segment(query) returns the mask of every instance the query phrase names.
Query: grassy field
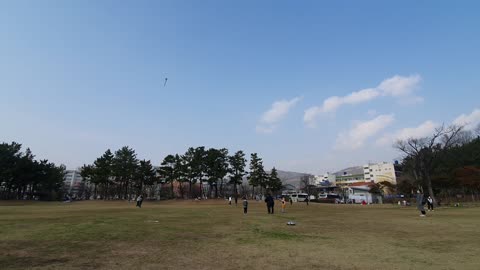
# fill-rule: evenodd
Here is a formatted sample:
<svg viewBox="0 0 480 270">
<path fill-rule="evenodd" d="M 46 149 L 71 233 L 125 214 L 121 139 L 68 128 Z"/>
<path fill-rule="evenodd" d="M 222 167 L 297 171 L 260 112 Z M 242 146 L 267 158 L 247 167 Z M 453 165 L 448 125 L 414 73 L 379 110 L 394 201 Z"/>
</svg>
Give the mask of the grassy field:
<svg viewBox="0 0 480 270">
<path fill-rule="evenodd" d="M 389 205 L 381 206 L 298 204 L 288 206 L 285 214 L 278 213 L 268 216 L 263 202 L 250 202 L 249 214 L 244 217 L 242 207 L 228 206 L 224 201 L 186 202 L 145 202 L 143 209 L 136 209 L 133 203 L 121 202 L 85 202 L 72 203 L 44 202 L 0 202 L 0 269 L 476 269 L 480 269 L 480 208 L 441 208 L 424 218 L 420 218 L 415 208 L 401 208 Z M 288 220 L 296 220 L 297 226 L 286 226 Z"/>
</svg>

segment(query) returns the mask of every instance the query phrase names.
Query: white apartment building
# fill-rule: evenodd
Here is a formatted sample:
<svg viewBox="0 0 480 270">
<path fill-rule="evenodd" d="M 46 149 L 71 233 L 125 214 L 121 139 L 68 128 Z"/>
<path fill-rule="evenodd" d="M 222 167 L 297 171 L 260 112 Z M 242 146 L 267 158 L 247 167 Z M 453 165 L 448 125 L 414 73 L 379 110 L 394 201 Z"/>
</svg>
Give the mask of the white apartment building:
<svg viewBox="0 0 480 270">
<path fill-rule="evenodd" d="M 364 174 L 364 178 L 366 182 L 372 182 L 377 183 L 385 181 L 392 182 L 390 183 L 395 184 L 397 183 L 396 178 L 396 176 L 394 164 L 386 162 L 382 162 L 384 163 L 380 163 L 368 164 L 363 166 Z"/>
<path fill-rule="evenodd" d="M 83 179 L 81 175 L 79 170 L 67 170 L 65 175 L 64 178 L 64 188 L 67 193 L 71 194 L 75 194 L 82 188 L 85 183 L 83 183 Z"/>
</svg>

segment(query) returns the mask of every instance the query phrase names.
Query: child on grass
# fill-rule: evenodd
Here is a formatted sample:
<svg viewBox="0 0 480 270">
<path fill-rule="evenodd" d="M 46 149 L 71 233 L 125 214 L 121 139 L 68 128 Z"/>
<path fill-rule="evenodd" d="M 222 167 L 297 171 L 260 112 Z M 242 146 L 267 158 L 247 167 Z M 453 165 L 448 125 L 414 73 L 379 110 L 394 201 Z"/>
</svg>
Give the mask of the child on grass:
<svg viewBox="0 0 480 270">
<path fill-rule="evenodd" d="M 281 204 L 281 212 L 284 213 L 285 213 L 286 203 L 285 197 L 282 197 Z"/>
</svg>

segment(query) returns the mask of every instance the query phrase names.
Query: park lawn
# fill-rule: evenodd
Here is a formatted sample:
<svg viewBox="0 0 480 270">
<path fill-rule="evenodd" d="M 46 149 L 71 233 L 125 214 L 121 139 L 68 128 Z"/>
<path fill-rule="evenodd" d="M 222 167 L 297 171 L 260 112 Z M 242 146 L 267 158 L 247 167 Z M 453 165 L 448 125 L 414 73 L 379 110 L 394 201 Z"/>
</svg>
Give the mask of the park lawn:
<svg viewBox="0 0 480 270">
<path fill-rule="evenodd" d="M 267 215 L 264 203 L 251 201 L 248 215 L 244 216 L 242 206 L 230 206 L 223 201 L 210 200 L 201 202 L 187 201 L 145 202 L 142 209 L 135 208 L 134 204 L 122 201 L 89 201 L 69 203 L 49 202 L 0 202 L 0 269 L 476 269 L 480 268 L 480 208 L 444 208 L 436 210 L 426 218 L 420 218 L 413 207 L 404 208 L 390 205 L 371 206 L 311 204 L 307 206 L 302 203 L 287 206 L 287 213 L 281 215 L 277 204 L 275 215 Z M 296 220 L 297 226 L 286 226 L 288 220 Z"/>
</svg>

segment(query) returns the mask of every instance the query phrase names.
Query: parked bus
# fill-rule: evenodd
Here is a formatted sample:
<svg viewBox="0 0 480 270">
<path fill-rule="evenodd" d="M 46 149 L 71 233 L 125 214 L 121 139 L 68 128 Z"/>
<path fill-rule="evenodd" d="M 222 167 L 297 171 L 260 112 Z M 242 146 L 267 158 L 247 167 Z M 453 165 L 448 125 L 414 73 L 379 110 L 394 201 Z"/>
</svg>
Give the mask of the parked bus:
<svg viewBox="0 0 480 270">
<path fill-rule="evenodd" d="M 322 193 L 318 195 L 318 202 L 325 203 L 343 203 L 343 201 L 340 195 L 332 193 Z"/>
</svg>

